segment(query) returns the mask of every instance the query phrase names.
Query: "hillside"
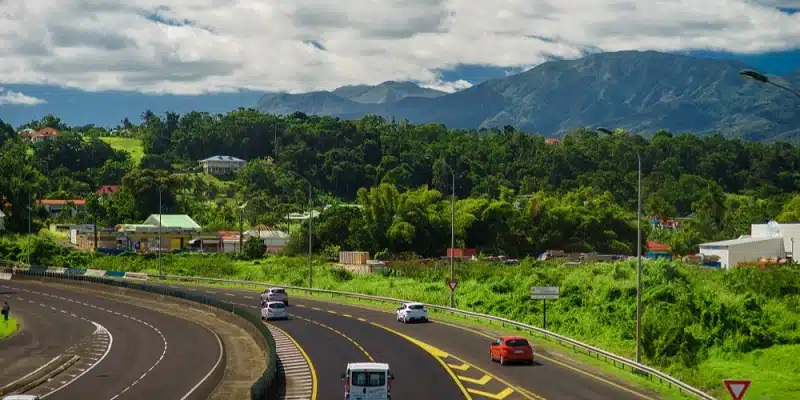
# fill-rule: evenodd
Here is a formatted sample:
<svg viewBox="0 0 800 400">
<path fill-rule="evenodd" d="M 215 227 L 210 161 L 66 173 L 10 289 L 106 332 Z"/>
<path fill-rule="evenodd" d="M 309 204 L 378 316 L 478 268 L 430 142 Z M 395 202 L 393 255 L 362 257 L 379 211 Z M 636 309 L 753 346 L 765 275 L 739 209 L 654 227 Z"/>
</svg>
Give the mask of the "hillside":
<svg viewBox="0 0 800 400">
<path fill-rule="evenodd" d="M 800 108 L 796 98 L 773 87 L 743 80 L 738 72 L 748 66 L 736 61 L 700 59 L 687 56 L 654 52 L 625 51 L 595 54 L 576 60 L 548 62 L 520 74 L 494 79 L 455 93 L 445 95 L 407 83 L 389 82 L 375 86 L 348 86 L 329 92 L 269 95 L 262 98 L 258 106 L 261 111 L 286 114 L 296 111 L 351 119 L 371 113 L 422 123 L 427 122 L 441 123 L 453 128 L 472 128 L 511 125 L 523 130 L 548 135 L 557 135 L 574 128 L 589 126 L 619 127 L 642 133 L 653 133 L 662 129 L 678 132 L 689 131 L 699 133 L 721 132 L 727 136 L 767 141 L 800 139 Z M 800 86 L 800 70 L 784 78 L 793 86 Z"/>
</svg>

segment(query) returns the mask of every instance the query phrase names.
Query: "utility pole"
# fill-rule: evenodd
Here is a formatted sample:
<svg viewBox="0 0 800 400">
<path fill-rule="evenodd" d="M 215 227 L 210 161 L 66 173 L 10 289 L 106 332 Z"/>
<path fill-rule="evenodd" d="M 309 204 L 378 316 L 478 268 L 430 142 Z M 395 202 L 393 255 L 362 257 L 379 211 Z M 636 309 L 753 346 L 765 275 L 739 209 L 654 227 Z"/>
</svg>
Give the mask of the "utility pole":
<svg viewBox="0 0 800 400">
<path fill-rule="evenodd" d="M 313 215 L 312 202 L 312 186 L 309 180 L 301 175 L 293 171 L 289 170 L 288 172 L 306 182 L 308 186 L 308 205 L 309 209 L 308 214 L 308 282 L 309 288 L 313 287 L 313 271 L 312 264 L 313 260 L 312 245 L 312 219 Z"/>
</svg>

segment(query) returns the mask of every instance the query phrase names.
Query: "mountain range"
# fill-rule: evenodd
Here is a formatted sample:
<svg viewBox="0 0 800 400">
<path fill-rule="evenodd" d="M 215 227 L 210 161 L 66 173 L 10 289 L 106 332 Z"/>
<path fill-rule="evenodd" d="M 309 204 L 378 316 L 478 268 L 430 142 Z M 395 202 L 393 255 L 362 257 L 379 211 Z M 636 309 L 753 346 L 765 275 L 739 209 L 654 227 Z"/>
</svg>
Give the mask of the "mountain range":
<svg viewBox="0 0 800 400">
<path fill-rule="evenodd" d="M 519 74 L 493 79 L 454 93 L 448 93 L 421 87 L 413 83 L 388 81 L 375 86 L 363 85 L 341 87 L 332 91 L 321 91 L 297 94 L 273 93 L 265 95 L 259 100 L 258 109 L 267 113 L 288 114 L 298 111 L 308 114 L 328 115 L 345 119 L 359 118 L 367 114 L 375 114 L 416 123 L 442 123 L 449 127 L 470 129 L 510 125 L 527 132 L 557 137 L 568 130 L 583 127 L 623 128 L 630 131 L 645 134 L 666 130 L 676 133 L 689 132 L 704 134 L 719 132 L 726 136 L 761 141 L 800 141 L 800 98 L 775 87 L 743 79 L 738 73 L 749 66 L 739 61 L 704 59 L 682 55 L 649 51 L 623 51 L 593 54 L 580 59 L 550 61 Z M 800 89 L 800 69 L 786 76 L 770 78 Z"/>
</svg>

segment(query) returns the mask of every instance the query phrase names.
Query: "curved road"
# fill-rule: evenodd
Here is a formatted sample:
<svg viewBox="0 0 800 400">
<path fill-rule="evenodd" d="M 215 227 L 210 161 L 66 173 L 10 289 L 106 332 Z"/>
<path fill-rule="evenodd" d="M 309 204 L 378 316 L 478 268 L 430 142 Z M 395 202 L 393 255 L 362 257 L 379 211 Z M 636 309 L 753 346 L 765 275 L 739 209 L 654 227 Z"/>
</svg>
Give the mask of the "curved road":
<svg viewBox="0 0 800 400">
<path fill-rule="evenodd" d="M 45 397 L 52 400 L 89 398 L 110 400 L 160 398 L 189 399 L 205 398 L 216 386 L 216 382 L 204 382 L 199 389 L 195 388 L 214 367 L 224 368 L 224 360 L 218 365 L 220 346 L 217 336 L 206 328 L 192 322 L 125 303 L 98 296 L 91 296 L 68 289 L 28 280 L 14 280 L 0 285 L 1 290 L 19 306 L 31 302 L 64 311 L 58 314 L 73 315 L 101 325 L 107 332 L 109 337 L 108 344 L 96 343 L 95 354 L 101 355 L 95 365 L 72 371 L 72 377 L 63 378 L 65 386 Z M 65 323 L 64 328 L 58 327 L 55 331 L 65 347 L 73 344 L 67 341 L 75 337 L 62 337 L 60 333 L 63 329 L 74 329 Z M 70 368 L 62 374 L 69 374 Z"/>
<path fill-rule="evenodd" d="M 289 293 L 293 320 L 273 322 L 298 341 L 313 362 L 320 381 L 319 399 L 341 396 L 343 383 L 338 379 L 347 362 L 364 361 L 364 352 L 352 351 L 353 344 L 344 343 L 329 331 L 334 330 L 346 335 L 372 354 L 375 361 L 388 362 L 396 376 L 392 391 L 398 398 L 433 399 L 519 399 L 654 400 L 656 396 L 597 375 L 562 361 L 537 354 L 537 363 L 533 366 L 502 366 L 488 359 L 488 350 L 491 336 L 476 330 L 444 322 L 433 321 L 426 324 L 398 324 L 392 313 L 365 308 L 302 298 L 293 298 Z M 252 308 L 257 313 L 257 292 L 218 287 L 183 286 L 188 290 Z"/>
</svg>

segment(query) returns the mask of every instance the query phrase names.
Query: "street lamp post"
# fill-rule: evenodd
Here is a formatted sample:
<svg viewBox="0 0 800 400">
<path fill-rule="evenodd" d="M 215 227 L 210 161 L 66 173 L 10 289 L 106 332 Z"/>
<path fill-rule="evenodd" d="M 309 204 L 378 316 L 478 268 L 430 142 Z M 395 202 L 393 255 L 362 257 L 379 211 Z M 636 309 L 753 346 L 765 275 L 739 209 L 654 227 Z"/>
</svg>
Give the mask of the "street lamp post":
<svg viewBox="0 0 800 400">
<path fill-rule="evenodd" d="M 308 220 L 308 287 L 312 288 L 313 279 L 312 258 L 312 218 L 313 214 L 312 203 L 312 186 L 309 180 L 297 173 L 293 171 L 289 170 L 288 172 L 306 182 L 308 186 L 308 205 L 309 209 Z"/>
<path fill-rule="evenodd" d="M 163 227 L 162 222 L 162 189 L 161 185 L 158 185 L 159 201 L 159 205 L 158 209 L 159 215 L 159 239 L 158 254 L 159 274 L 163 276 L 163 269 L 162 258 L 161 256 L 163 244 L 162 231 Z"/>
<path fill-rule="evenodd" d="M 773 81 L 763 74 L 754 70 L 741 70 L 740 75 L 744 78 L 754 80 L 763 83 L 767 84 L 772 85 L 781 89 L 789 92 L 800 98 L 800 90 L 795 89 Z"/>
<path fill-rule="evenodd" d="M 31 236 L 32 232 L 31 223 L 33 203 L 32 202 L 32 194 L 30 188 L 29 191 L 28 214 L 28 246 L 27 263 L 30 267 L 31 254 L 32 250 L 31 245 Z"/>
<path fill-rule="evenodd" d="M 641 213 L 642 195 L 642 186 L 641 182 L 642 176 L 642 166 L 640 152 L 636 147 L 630 146 L 635 150 L 638 163 L 637 201 L 637 279 L 636 302 L 636 328 L 635 339 L 636 343 L 635 360 L 638 364 L 640 361 L 641 351 L 641 324 L 642 308 L 641 303 L 642 281 L 642 268 L 641 245 L 642 238 L 641 235 L 641 223 L 642 217 Z M 609 135 L 613 135 L 613 132 L 605 128 L 597 128 L 596 131 Z"/>
<path fill-rule="evenodd" d="M 443 160 L 441 160 L 442 164 L 446 166 L 450 170 L 451 176 L 451 248 L 449 260 L 450 264 L 450 281 L 452 282 L 454 279 L 454 253 L 455 249 L 454 244 L 454 217 L 455 195 L 455 179 L 454 170 Z M 455 303 L 454 300 L 454 290 L 451 289 L 450 298 L 450 307 L 453 308 Z"/>
</svg>

